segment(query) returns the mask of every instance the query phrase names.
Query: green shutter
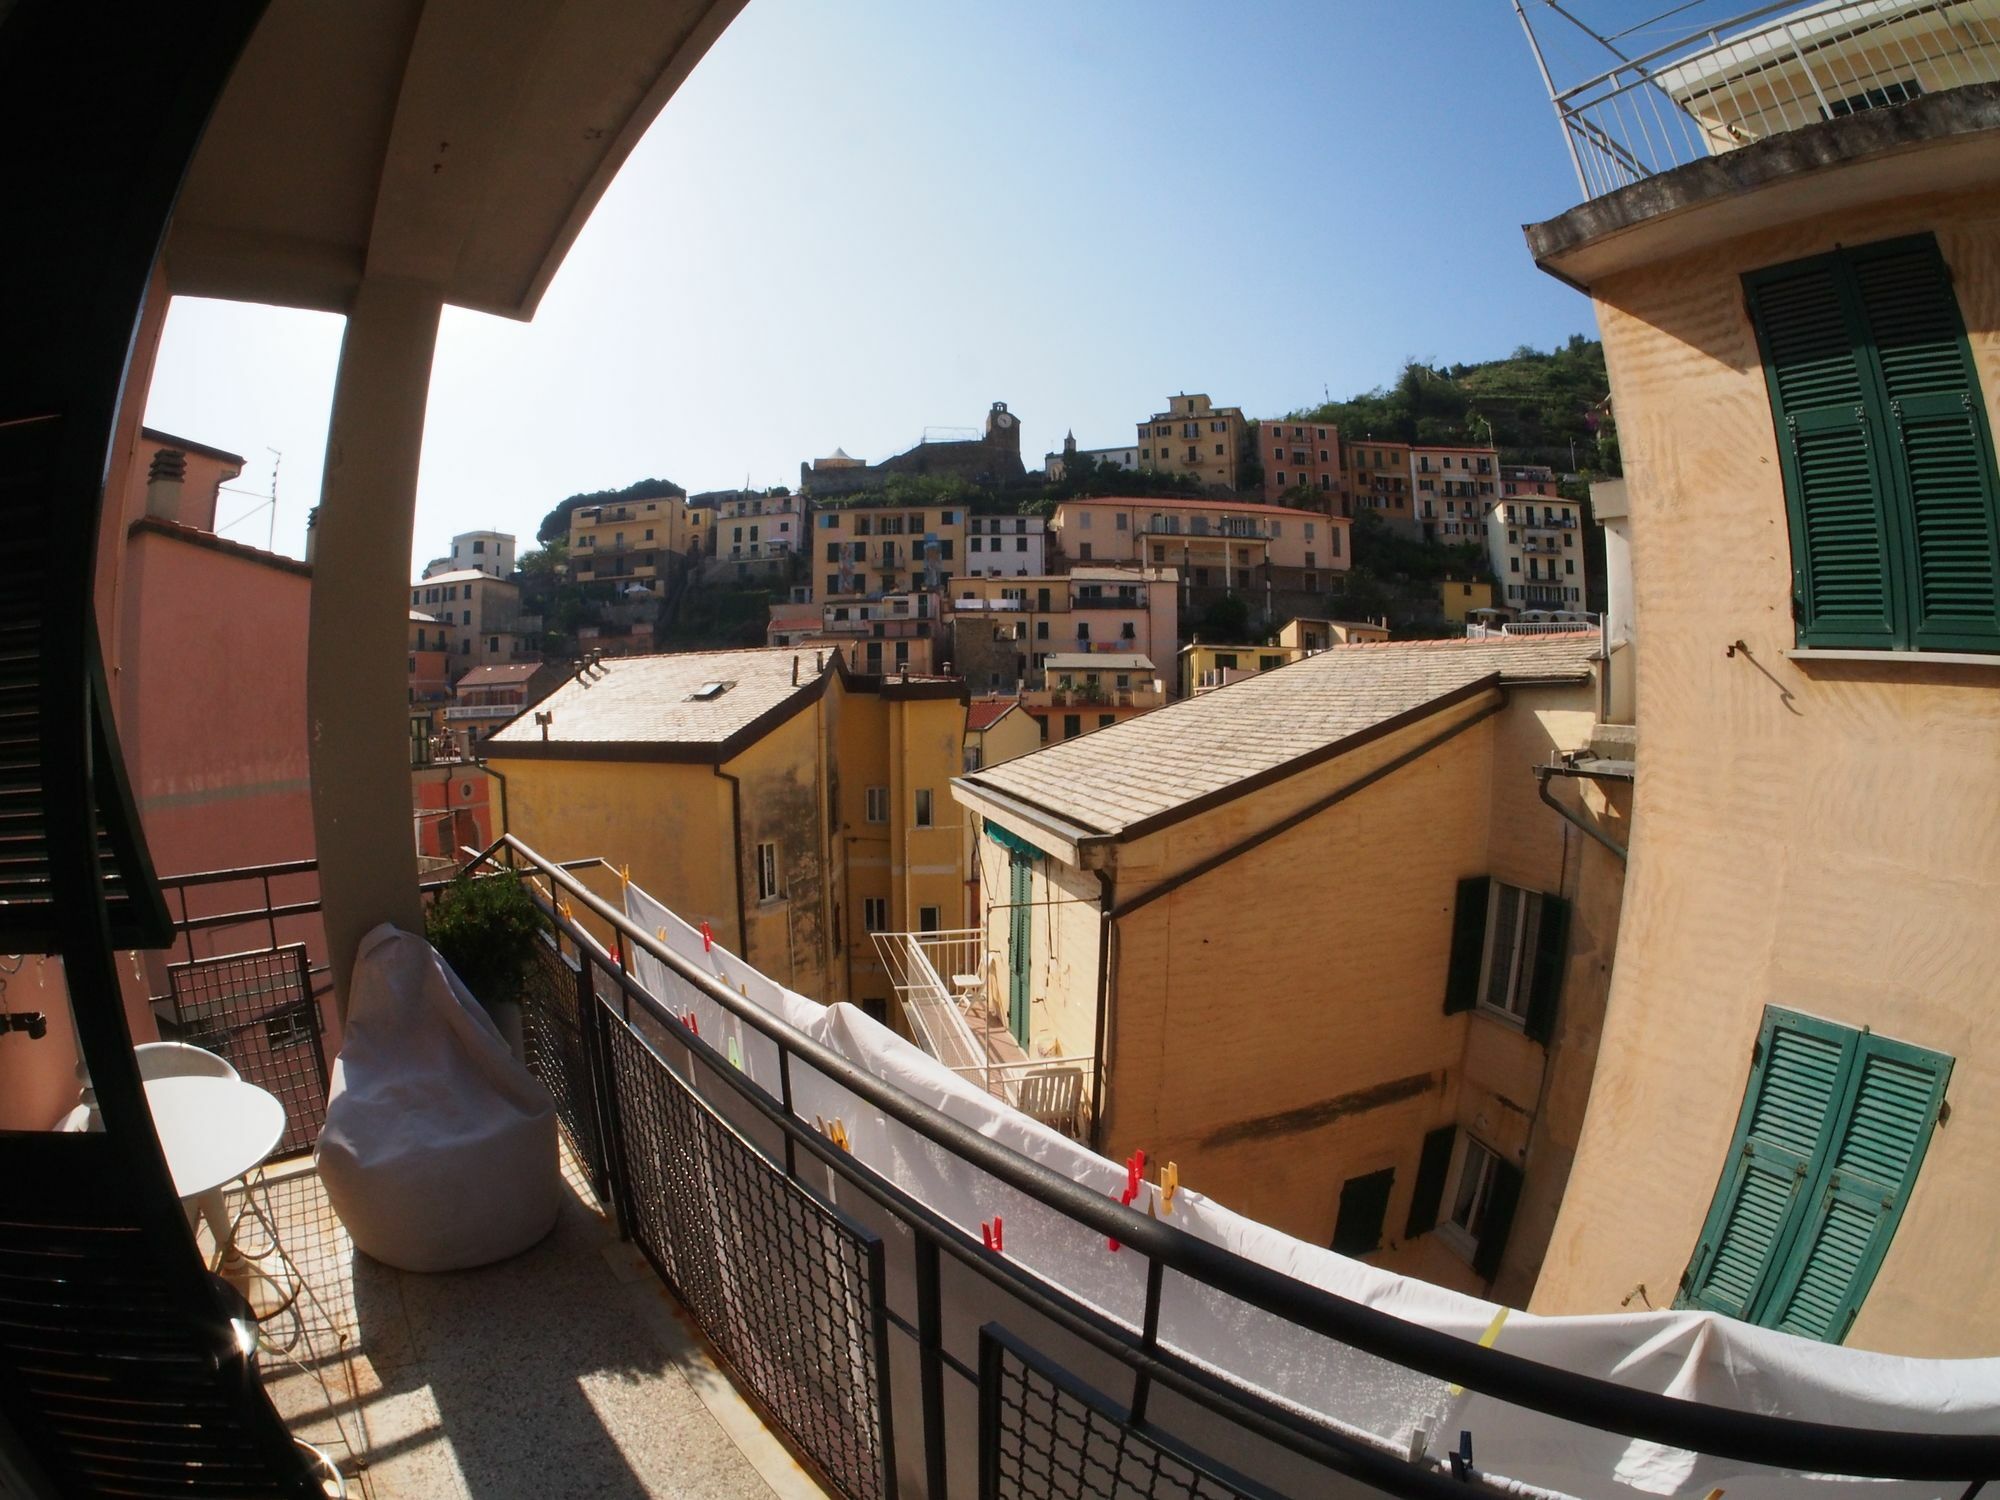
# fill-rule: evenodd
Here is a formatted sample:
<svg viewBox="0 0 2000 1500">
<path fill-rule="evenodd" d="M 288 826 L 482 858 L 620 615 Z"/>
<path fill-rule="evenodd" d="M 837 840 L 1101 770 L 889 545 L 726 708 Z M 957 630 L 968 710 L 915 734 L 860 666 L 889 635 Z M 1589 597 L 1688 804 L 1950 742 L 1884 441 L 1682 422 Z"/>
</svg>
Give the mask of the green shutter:
<svg viewBox="0 0 2000 1500">
<path fill-rule="evenodd" d="M 1806 1216 L 1756 1321 L 1806 1337 L 1838 1342 L 1845 1337 L 1881 1263 L 1911 1189 L 1937 1119 L 1951 1067 L 1949 1057 L 1867 1034 L 1862 1038 L 1827 1163 L 1806 1202 Z"/>
<path fill-rule="evenodd" d="M 1874 390 L 1859 349 L 1863 333 L 1836 256 L 1825 256 L 1753 274 L 1745 279 L 1772 401 L 1790 522 L 1796 609 L 1801 643 L 1814 646 L 1887 649 L 1897 643 L 1894 540 L 1888 513 L 1883 431 Z"/>
<path fill-rule="evenodd" d="M 1536 947 L 1532 960 L 1529 994 L 1522 1027 L 1530 1038 L 1546 1045 L 1551 1040 L 1563 979 L 1570 911 L 1570 904 L 1559 896 L 1541 895 Z"/>
<path fill-rule="evenodd" d="M 1455 1126 L 1447 1124 L 1427 1133 L 1423 1142 L 1404 1233 L 1406 1240 L 1428 1232 L 1436 1225 L 1456 1134 Z"/>
<path fill-rule="evenodd" d="M 1753 1320 L 1784 1246 L 1796 1227 L 1796 1208 L 1832 1131 L 1833 1116 L 1842 1093 L 1855 1034 L 1828 1022 L 1768 1010 L 1759 1037 L 1755 1062 L 1722 1177 L 1676 1303 Z"/>
<path fill-rule="evenodd" d="M 1848 254 L 1888 412 L 1889 456 L 1907 503 L 1902 509 L 1909 643 L 1921 649 L 2000 651 L 2000 521 L 1996 521 L 1996 480 L 1994 451 L 1957 301 L 1935 242 L 1926 238 L 1871 246 Z"/>
<path fill-rule="evenodd" d="M 1016 1042 L 1025 1049 L 1030 1043 L 1030 1013 L 1032 934 L 1032 857 L 1017 847 L 1009 847 L 1009 1029 Z"/>
<path fill-rule="evenodd" d="M 1457 883 L 1444 1010 L 1447 1015 L 1475 1008 L 1484 950 L 1491 883 L 1489 877 L 1464 878 Z"/>
</svg>

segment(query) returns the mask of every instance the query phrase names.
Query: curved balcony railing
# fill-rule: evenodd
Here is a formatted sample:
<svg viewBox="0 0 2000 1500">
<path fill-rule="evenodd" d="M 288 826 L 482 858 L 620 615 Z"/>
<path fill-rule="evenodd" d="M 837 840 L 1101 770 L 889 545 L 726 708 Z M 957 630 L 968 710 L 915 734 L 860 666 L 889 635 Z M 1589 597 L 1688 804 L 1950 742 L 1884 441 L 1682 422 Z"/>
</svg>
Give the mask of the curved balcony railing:
<svg viewBox="0 0 2000 1500">
<path fill-rule="evenodd" d="M 1448 1454 L 1450 1433 L 1400 1452 L 1354 1423 L 1322 1417 L 1181 1352 L 1162 1333 L 1162 1305 L 1234 1308 L 1260 1327 L 1314 1335 L 1367 1382 L 1464 1388 L 1579 1429 L 1800 1473 L 1972 1482 L 2000 1472 L 2000 1437 L 1862 1430 L 1721 1408 L 1615 1384 L 1458 1338 L 1308 1284 L 1130 1208 L 992 1139 L 791 1026 L 593 893 L 576 875 L 508 836 L 480 857 L 527 873 L 556 935 L 527 994 L 530 1058 L 552 1089 L 573 1146 L 629 1234 L 787 1438 L 844 1494 L 858 1496 L 1072 1493 L 1247 1495 L 1371 1492 L 1428 1497 L 1498 1492 L 1548 1495 Z M 997 1209 L 985 1242 L 848 1151 L 842 1123 L 806 1113 L 842 1098 L 851 1118 L 902 1126 L 941 1182 L 977 1203 L 1006 1199 L 1020 1237 L 1115 1241 L 1128 1255 L 1089 1300 L 1040 1277 L 1004 1248 Z M 664 966 L 672 984 L 722 1009 L 740 1036 L 706 1037 L 631 972 L 641 953 Z"/>
</svg>

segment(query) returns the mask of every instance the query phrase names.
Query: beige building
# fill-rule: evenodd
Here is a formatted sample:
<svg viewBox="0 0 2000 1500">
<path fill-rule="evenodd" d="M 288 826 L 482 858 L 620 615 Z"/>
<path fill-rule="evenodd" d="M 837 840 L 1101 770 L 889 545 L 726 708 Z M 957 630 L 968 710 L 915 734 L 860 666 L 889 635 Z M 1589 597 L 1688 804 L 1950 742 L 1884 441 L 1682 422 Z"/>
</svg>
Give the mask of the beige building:
<svg viewBox="0 0 2000 1500">
<path fill-rule="evenodd" d="M 1424 539 L 1453 544 L 1475 544 L 1485 539 L 1484 517 L 1500 494 L 1500 468 L 1497 450 L 1489 446 L 1412 444 L 1410 455 L 1413 520 Z"/>
<path fill-rule="evenodd" d="M 962 506 L 819 505 L 814 509 L 808 567 L 817 601 L 877 594 L 941 589 L 954 574 L 965 571 L 966 513 Z"/>
<path fill-rule="evenodd" d="M 1622 863 L 1540 799 L 1536 765 L 1564 765 L 1551 790 L 1569 816 L 1616 837 L 1627 794 L 1615 768 L 1601 784 L 1569 776 L 1562 756 L 1587 757 L 1596 717 L 1595 637 L 1501 643 L 1419 643 L 1333 648 L 1102 732 L 960 778 L 953 791 L 984 830 L 978 875 L 995 969 L 988 1000 L 1031 1057 L 1093 1058 L 1094 1140 L 1105 1155 L 1177 1162 L 1182 1181 L 1284 1230 L 1437 1281 L 1521 1303 L 1534 1285 L 1586 1098 L 1620 903 Z M 1338 870 L 1338 898 L 1315 895 Z"/>
<path fill-rule="evenodd" d="M 850 1000 L 885 1018 L 890 989 L 870 934 L 958 925 L 965 905 L 964 830 L 948 786 L 963 764 L 965 694 L 957 681 L 853 678 L 839 657 L 765 648 L 622 658 L 586 670 L 484 743 L 485 756 L 506 775 L 511 831 L 558 859 L 603 855 L 692 923 L 706 921 L 721 941 L 765 972 L 818 1000 Z"/>
<path fill-rule="evenodd" d="M 568 542 L 570 575 L 574 582 L 638 586 L 653 594 L 662 594 L 674 557 L 693 558 L 712 550 L 713 508 L 690 506 L 684 496 L 672 495 L 648 500 L 631 500 L 596 506 L 581 506 L 570 512 Z"/>
<path fill-rule="evenodd" d="M 522 615 L 518 585 L 474 568 L 433 575 L 410 586 L 411 609 L 432 616 L 428 649 L 438 649 L 438 642 L 449 653 L 452 676 L 469 667 L 516 661 L 540 660 L 534 639 L 540 628 L 540 617 Z M 417 636 L 413 623 L 413 648 Z"/>
<path fill-rule="evenodd" d="M 1138 498 L 1111 497 L 1067 500 L 1057 506 L 1050 521 L 1054 550 L 1072 566 L 1135 563 L 1178 569 L 1184 591 L 1215 590 L 1238 592 L 1253 598 L 1279 592 L 1318 594 L 1350 566 L 1348 518 L 1253 502 L 1156 497 Z"/>
<path fill-rule="evenodd" d="M 2000 416 L 2000 132 L 1992 83 L 1953 90 L 1948 76 L 1910 101 L 1804 117 L 1775 137 L 1764 114 L 1726 122 L 1727 172 L 1702 159 L 1528 230 L 1538 264 L 1593 296 L 1613 387 L 1624 465 L 1617 557 L 1629 539 L 1632 623 L 1645 637 L 1635 705 L 1643 737 L 1629 898 L 1587 1121 L 1534 1308 L 1557 1313 L 1613 1312 L 1635 1291 L 1829 1341 L 1917 1356 L 1985 1356 L 2000 1346 L 2000 1283 L 1991 1274 L 2000 1138 L 1999 922 L 2000 858 L 2000 522 L 1992 431 Z M 1685 69 L 1683 84 L 1757 61 L 1748 45 Z M 1792 44 L 1775 29 L 1757 43 L 1782 86 Z M 1936 16 L 1904 35 L 1918 57 Z M 1836 59 L 1842 72 L 1873 66 L 1860 54 Z M 1731 107 L 1719 84 L 1701 110 Z"/>
<path fill-rule="evenodd" d="M 714 501 L 712 527 L 706 528 L 712 551 L 712 568 L 722 578 L 744 581 L 783 572 L 803 544 L 806 533 L 806 500 L 799 494 L 765 494 L 731 491 L 697 498 Z"/>
<path fill-rule="evenodd" d="M 1205 484 L 1237 489 L 1246 441 L 1246 422 L 1239 407 L 1215 407 L 1206 394 L 1181 394 L 1171 399 L 1167 409 L 1138 424 L 1138 468 L 1170 473 L 1191 473 Z"/>
<path fill-rule="evenodd" d="M 1021 706 L 1038 724 L 1042 743 L 1057 743 L 1111 727 L 1162 706 L 1167 700 L 1166 686 L 1157 675 L 1153 661 L 1142 654 L 1098 653 L 1050 654 L 1043 665 L 1040 683 L 1021 694 Z"/>
<path fill-rule="evenodd" d="M 1583 544 L 1583 518 L 1580 504 L 1557 497 L 1521 495 L 1492 502 L 1485 515 L 1483 540 L 1497 584 L 1497 604 L 1512 610 L 1582 610 L 1586 598 L 1587 552 Z"/>
<path fill-rule="evenodd" d="M 961 577 L 952 582 L 953 663 L 976 692 L 990 695 L 1015 692 L 1036 682 L 1052 655 L 1103 652 L 1142 655 L 1156 662 L 1174 660 L 1178 650 L 1177 571 L 1135 566 L 1122 567 L 1080 566 L 1067 573 L 1023 578 Z"/>
<path fill-rule="evenodd" d="M 1350 437 L 1342 446 L 1346 475 L 1341 514 L 1349 517 L 1369 510 L 1390 524 L 1407 533 L 1414 529 L 1411 474 L 1411 446 L 1405 443 Z"/>
</svg>

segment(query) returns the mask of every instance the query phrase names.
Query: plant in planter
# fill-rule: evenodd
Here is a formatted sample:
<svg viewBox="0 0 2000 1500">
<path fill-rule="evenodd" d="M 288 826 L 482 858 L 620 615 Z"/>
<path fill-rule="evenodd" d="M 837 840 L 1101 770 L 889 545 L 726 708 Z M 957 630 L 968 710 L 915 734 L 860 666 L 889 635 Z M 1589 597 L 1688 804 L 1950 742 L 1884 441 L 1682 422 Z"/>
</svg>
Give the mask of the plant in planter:
<svg viewBox="0 0 2000 1500">
<path fill-rule="evenodd" d="M 515 872 L 504 871 L 478 877 L 462 873 L 435 896 L 426 918 L 426 938 L 465 985 L 489 1010 L 518 1000 L 525 970 L 548 923 Z"/>
</svg>

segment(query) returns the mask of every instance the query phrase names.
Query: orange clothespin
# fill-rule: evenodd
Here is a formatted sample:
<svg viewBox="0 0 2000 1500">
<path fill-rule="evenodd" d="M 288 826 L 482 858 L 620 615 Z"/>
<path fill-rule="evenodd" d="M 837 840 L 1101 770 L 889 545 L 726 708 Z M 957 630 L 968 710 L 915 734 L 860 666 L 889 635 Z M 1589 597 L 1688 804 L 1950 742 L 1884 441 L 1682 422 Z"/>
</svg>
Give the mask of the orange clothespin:
<svg viewBox="0 0 2000 1500">
<path fill-rule="evenodd" d="M 1160 1209 L 1162 1213 L 1171 1214 L 1174 1197 L 1179 1187 L 1177 1163 L 1170 1161 L 1160 1170 L 1159 1183 Z"/>
<path fill-rule="evenodd" d="M 617 871 L 621 884 L 621 888 L 629 886 L 630 882 L 629 868 L 629 864 L 618 867 Z"/>
<path fill-rule="evenodd" d="M 663 925 L 656 929 L 656 938 L 662 942 L 666 941 L 668 936 L 667 930 Z"/>
<path fill-rule="evenodd" d="M 573 911 L 569 902 L 561 897 L 557 897 L 555 903 L 556 910 L 561 918 L 566 921 L 573 921 Z"/>
<path fill-rule="evenodd" d="M 815 1127 L 841 1150 L 851 1152 L 851 1140 L 842 1121 L 837 1117 L 829 1124 L 824 1118 L 815 1115 Z"/>
<path fill-rule="evenodd" d="M 990 1222 L 982 1222 L 981 1226 L 982 1242 L 985 1249 L 997 1254 L 1004 1254 L 1003 1221 L 997 1214 Z"/>
</svg>

